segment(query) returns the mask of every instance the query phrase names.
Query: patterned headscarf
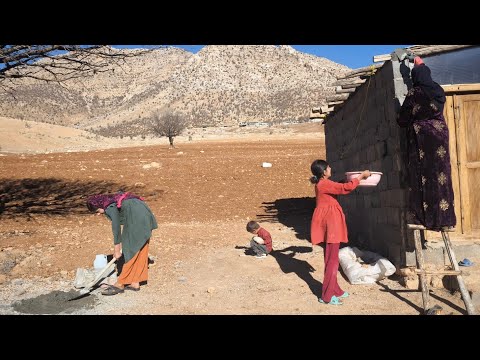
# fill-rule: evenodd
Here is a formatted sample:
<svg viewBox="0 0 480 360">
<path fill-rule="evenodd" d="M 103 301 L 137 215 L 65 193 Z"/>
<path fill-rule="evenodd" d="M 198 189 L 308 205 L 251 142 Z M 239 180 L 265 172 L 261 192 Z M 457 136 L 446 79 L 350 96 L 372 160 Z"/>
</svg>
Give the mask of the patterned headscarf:
<svg viewBox="0 0 480 360">
<path fill-rule="evenodd" d="M 111 204 L 115 202 L 117 203 L 117 207 L 120 208 L 122 201 L 127 199 L 136 198 L 141 200 L 145 200 L 143 198 L 128 192 L 122 193 L 124 192 L 120 192 L 115 194 L 99 194 L 93 195 L 88 197 L 87 202 L 87 206 L 90 211 L 95 211 L 100 208 L 105 209 Z"/>
</svg>

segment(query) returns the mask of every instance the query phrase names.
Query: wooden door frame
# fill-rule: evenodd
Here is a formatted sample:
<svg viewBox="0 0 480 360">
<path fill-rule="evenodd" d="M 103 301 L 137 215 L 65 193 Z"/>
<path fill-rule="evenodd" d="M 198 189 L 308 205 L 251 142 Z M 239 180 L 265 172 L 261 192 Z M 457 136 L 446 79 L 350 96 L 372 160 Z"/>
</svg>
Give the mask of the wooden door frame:
<svg viewBox="0 0 480 360">
<path fill-rule="evenodd" d="M 449 140 L 452 169 L 452 180 L 455 196 L 459 198 L 459 201 L 455 201 L 455 213 L 457 217 L 457 228 L 458 234 L 469 235 L 473 232 L 470 216 L 465 216 L 469 213 L 470 203 L 470 190 L 467 183 L 468 177 L 466 162 L 466 147 L 465 145 L 466 133 L 463 110 L 461 107 L 465 95 L 480 95 L 480 84 L 459 84 L 457 85 L 442 85 L 446 93 L 445 115 L 450 134 Z"/>
<path fill-rule="evenodd" d="M 459 168 L 460 164 L 458 158 L 458 150 L 459 152 L 457 137 L 458 139 L 458 122 L 456 119 L 454 105 L 454 95 L 446 95 L 445 112 L 445 118 L 449 132 L 449 146 L 451 169 L 452 185 L 454 193 L 454 208 L 457 221 L 456 230 L 456 234 L 463 234 L 465 230 L 462 219 L 462 192 L 460 184 L 460 177 Z"/>
<path fill-rule="evenodd" d="M 450 93 L 455 93 L 472 92 L 476 92 L 480 91 L 480 83 L 476 84 L 464 84 L 446 85 L 442 85 L 442 87 L 447 94 Z"/>
</svg>

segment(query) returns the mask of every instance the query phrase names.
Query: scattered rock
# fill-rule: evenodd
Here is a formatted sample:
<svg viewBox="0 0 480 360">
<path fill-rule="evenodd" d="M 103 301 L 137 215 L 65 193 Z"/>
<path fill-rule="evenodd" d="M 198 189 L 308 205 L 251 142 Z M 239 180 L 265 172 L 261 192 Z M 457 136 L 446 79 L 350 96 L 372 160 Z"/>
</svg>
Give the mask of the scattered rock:
<svg viewBox="0 0 480 360">
<path fill-rule="evenodd" d="M 214 287 L 210 287 L 207 289 L 207 293 L 214 293 L 215 292 L 215 288 Z"/>
<path fill-rule="evenodd" d="M 20 289 L 15 292 L 15 296 L 17 297 L 26 293 L 25 289 Z"/>
<path fill-rule="evenodd" d="M 418 276 L 413 276 L 415 277 L 402 277 L 401 280 L 402 285 L 406 287 L 408 289 L 419 289 L 419 281 Z"/>
<path fill-rule="evenodd" d="M 433 288 L 443 288 L 443 284 L 442 279 L 438 276 L 432 276 L 431 281 L 430 283 Z"/>
<path fill-rule="evenodd" d="M 15 267 L 16 263 L 15 259 L 11 257 L 7 256 L 3 253 L 0 253 L 0 274 L 7 274 Z"/>
</svg>

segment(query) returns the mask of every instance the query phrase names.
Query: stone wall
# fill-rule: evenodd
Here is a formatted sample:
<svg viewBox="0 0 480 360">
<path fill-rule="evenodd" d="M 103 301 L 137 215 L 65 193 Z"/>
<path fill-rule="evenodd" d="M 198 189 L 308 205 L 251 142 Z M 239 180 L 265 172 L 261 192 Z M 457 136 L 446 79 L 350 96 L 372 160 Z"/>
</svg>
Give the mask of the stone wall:
<svg viewBox="0 0 480 360">
<path fill-rule="evenodd" d="M 328 117 L 325 127 L 326 149 L 327 159 L 332 169 L 332 180 L 340 181 L 345 179 L 344 173 L 348 171 L 359 171 L 367 169 L 382 172 L 383 176 L 376 187 L 359 187 L 349 195 L 337 197 L 346 215 L 350 245 L 376 252 L 386 257 L 397 266 L 405 264 L 405 216 L 407 204 L 407 192 L 405 188 L 405 171 L 400 138 L 404 137 L 396 122 L 396 115 L 399 103 L 396 99 L 407 93 L 407 85 L 399 86 L 393 83 L 403 82 L 402 75 L 393 69 L 392 62 L 387 62 L 383 67 L 354 93 L 335 114 Z"/>
</svg>

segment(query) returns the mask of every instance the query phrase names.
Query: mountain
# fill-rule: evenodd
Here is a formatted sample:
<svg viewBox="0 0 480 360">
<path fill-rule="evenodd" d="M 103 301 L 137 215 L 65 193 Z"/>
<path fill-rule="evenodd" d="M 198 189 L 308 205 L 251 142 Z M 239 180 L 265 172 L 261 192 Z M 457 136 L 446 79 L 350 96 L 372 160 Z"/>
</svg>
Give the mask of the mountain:
<svg viewBox="0 0 480 360">
<path fill-rule="evenodd" d="M 139 134 L 146 130 L 146 121 L 154 111 L 168 107 L 186 116 L 194 126 L 211 125 L 216 126 L 237 124 L 241 122 L 260 121 L 265 122 L 307 119 L 311 108 L 325 104 L 325 96 L 334 94 L 334 88 L 329 86 L 338 77 L 351 69 L 327 59 L 299 52 L 288 46 L 240 45 L 213 45 L 205 47 L 196 54 L 174 47 L 161 48 L 136 57 L 127 58 L 125 65 L 115 67 L 107 73 L 99 73 L 89 78 L 68 81 L 64 86 L 53 83 L 41 83 L 28 79 L 18 83 L 14 96 L 0 93 L 0 115 L 20 119 L 38 121 L 96 131 L 102 135 Z M 131 52 L 137 50 L 115 49 L 119 52 Z"/>
</svg>

